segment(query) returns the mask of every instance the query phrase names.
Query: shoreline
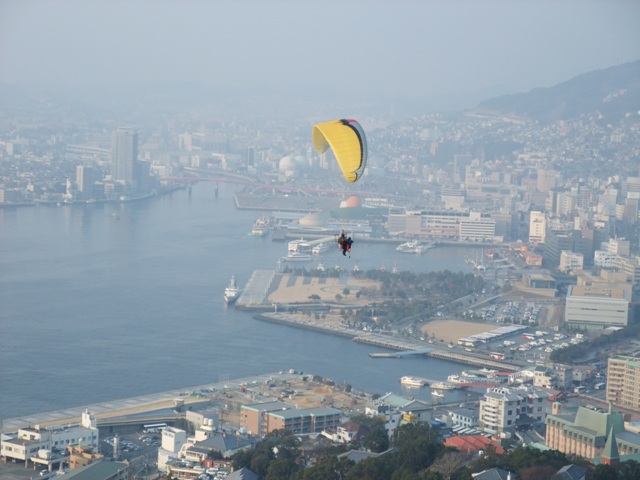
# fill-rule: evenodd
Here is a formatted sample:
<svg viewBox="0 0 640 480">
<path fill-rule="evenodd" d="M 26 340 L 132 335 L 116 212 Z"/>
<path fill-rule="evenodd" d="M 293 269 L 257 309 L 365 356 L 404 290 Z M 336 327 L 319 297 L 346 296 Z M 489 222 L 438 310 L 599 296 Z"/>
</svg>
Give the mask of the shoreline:
<svg viewBox="0 0 640 480">
<path fill-rule="evenodd" d="M 320 325 L 312 320 L 296 320 L 294 316 L 290 314 L 275 313 L 267 314 L 254 315 L 254 319 L 282 325 L 350 339 L 353 341 L 370 344 L 374 346 L 398 352 L 402 351 L 411 354 L 425 354 L 429 357 L 462 364 L 495 368 L 505 371 L 516 371 L 524 367 L 516 363 L 497 360 L 489 358 L 479 358 L 475 356 L 469 356 L 462 352 L 452 352 L 440 345 L 429 345 L 424 347 L 406 338 L 406 342 L 382 333 L 371 334 L 366 332 L 353 331 L 349 329 L 335 326 L 328 326 Z M 386 358 L 386 356 L 379 356 L 378 358 Z"/>
<path fill-rule="evenodd" d="M 129 203 L 140 202 L 167 195 L 189 188 L 186 186 L 176 186 L 169 189 L 163 189 L 162 191 L 149 193 L 134 197 L 128 197 L 123 199 L 115 198 L 102 199 L 66 201 L 62 200 L 39 200 L 31 202 L 9 203 L 0 203 L 0 208 L 13 208 L 36 207 L 58 207 L 71 206 L 73 207 L 80 206 L 84 207 L 98 205 L 117 205 Z"/>
<path fill-rule="evenodd" d="M 352 333 L 347 329 L 342 330 L 335 327 L 325 326 L 310 323 L 312 321 L 304 322 L 297 321 L 289 314 L 283 314 L 273 313 L 269 314 L 261 313 L 254 316 L 254 319 L 271 323 L 283 325 L 296 328 L 304 329 L 326 334 L 347 338 L 353 340 L 357 335 L 355 331 Z"/>
</svg>

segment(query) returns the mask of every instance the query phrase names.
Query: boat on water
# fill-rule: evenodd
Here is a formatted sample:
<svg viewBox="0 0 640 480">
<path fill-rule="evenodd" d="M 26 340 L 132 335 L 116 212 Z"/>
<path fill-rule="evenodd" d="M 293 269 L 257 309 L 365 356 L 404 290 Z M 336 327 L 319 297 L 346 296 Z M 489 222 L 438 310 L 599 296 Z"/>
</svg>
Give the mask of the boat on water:
<svg viewBox="0 0 640 480">
<path fill-rule="evenodd" d="M 445 382 L 437 382 L 432 384 L 431 383 L 430 388 L 433 390 L 452 390 L 458 388 L 457 386 L 451 383 Z"/>
<path fill-rule="evenodd" d="M 286 255 L 287 256 L 282 257 L 283 262 L 308 262 L 312 260 L 312 255 L 304 253 L 298 252 L 291 252 Z"/>
<path fill-rule="evenodd" d="M 252 228 L 251 235 L 254 236 L 265 236 L 268 232 L 271 226 L 271 222 L 269 218 L 265 216 L 262 216 L 255 220 Z"/>
<path fill-rule="evenodd" d="M 420 254 L 431 248 L 431 245 L 425 244 L 415 241 L 406 242 L 401 244 L 397 247 L 396 246 L 396 251 L 403 253 L 407 253 Z"/>
<path fill-rule="evenodd" d="M 224 294 L 224 299 L 227 304 L 231 304 L 235 302 L 241 294 L 241 290 L 237 284 L 234 275 L 232 275 L 228 285 L 225 289 Z"/>
<path fill-rule="evenodd" d="M 411 387 L 420 388 L 422 387 L 427 383 L 423 380 L 415 377 L 409 376 L 403 376 L 400 380 L 401 384 L 408 387 Z"/>
<path fill-rule="evenodd" d="M 431 393 L 433 396 L 440 397 L 444 397 L 444 393 L 438 390 L 432 390 Z"/>
<path fill-rule="evenodd" d="M 331 245 L 325 242 L 323 242 L 313 246 L 312 250 L 312 254 L 320 254 L 329 250 L 330 246 Z"/>
<path fill-rule="evenodd" d="M 476 385 L 481 385 L 479 384 L 490 386 L 499 384 L 500 380 L 495 377 L 490 376 L 486 377 L 469 375 L 460 374 L 462 375 L 449 375 L 447 381 L 454 384 L 461 385 L 471 384 Z"/>
</svg>

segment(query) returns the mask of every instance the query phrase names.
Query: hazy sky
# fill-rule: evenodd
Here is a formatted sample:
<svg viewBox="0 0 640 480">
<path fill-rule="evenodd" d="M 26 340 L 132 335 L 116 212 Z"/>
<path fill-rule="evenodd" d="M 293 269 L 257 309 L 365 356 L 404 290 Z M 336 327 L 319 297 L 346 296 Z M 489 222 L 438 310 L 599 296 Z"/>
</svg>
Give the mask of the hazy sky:
<svg viewBox="0 0 640 480">
<path fill-rule="evenodd" d="M 161 81 L 193 80 L 218 85 L 301 87 L 348 90 L 356 86 L 372 93 L 428 96 L 459 91 L 477 91 L 497 86 L 507 86 L 518 91 L 552 85 L 588 71 L 640 59 L 640 0 L 527 0 L 415 0 L 338 0 L 251 0 L 0 0 L 0 81 L 16 84 L 74 85 L 79 84 L 122 84 Z"/>
</svg>

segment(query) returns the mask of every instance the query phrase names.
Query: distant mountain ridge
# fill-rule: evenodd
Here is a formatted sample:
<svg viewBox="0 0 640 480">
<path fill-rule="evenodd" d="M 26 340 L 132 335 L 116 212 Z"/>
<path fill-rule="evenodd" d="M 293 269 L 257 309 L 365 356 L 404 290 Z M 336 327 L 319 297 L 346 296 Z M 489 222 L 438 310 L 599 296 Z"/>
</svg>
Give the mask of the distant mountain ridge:
<svg viewBox="0 0 640 480">
<path fill-rule="evenodd" d="M 616 120 L 629 113 L 637 114 L 640 109 L 640 60 L 583 74 L 549 88 L 537 88 L 525 93 L 506 95 L 484 101 L 467 113 L 478 115 L 502 116 L 544 122 L 550 122 L 574 118 L 584 114 L 599 113 L 607 120 Z"/>
</svg>

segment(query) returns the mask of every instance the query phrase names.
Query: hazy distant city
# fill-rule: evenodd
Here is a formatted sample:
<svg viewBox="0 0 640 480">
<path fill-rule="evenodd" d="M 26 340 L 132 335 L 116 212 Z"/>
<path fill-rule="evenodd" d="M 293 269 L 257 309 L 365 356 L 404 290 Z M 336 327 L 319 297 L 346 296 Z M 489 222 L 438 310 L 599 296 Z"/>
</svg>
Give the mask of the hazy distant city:
<svg viewBox="0 0 640 480">
<path fill-rule="evenodd" d="M 93 6 L 65 0 L 0 4 L 0 287 L 0 363 L 0 475 L 3 479 L 394 480 L 621 480 L 640 478 L 640 70 L 637 4 L 568 1 L 542 10 L 529 2 L 445 2 L 403 2 L 393 10 L 384 2 L 326 2 L 321 7 L 290 2 L 94 2 Z M 333 152 L 317 153 L 312 140 L 313 125 L 339 118 L 356 119 L 366 133 L 367 167 L 355 183 L 346 182 Z M 352 249 L 335 245 L 341 231 L 355 240 Z M 280 358 L 307 363 L 270 370 Z M 29 252 L 47 245 L 42 257 Z"/>
</svg>

